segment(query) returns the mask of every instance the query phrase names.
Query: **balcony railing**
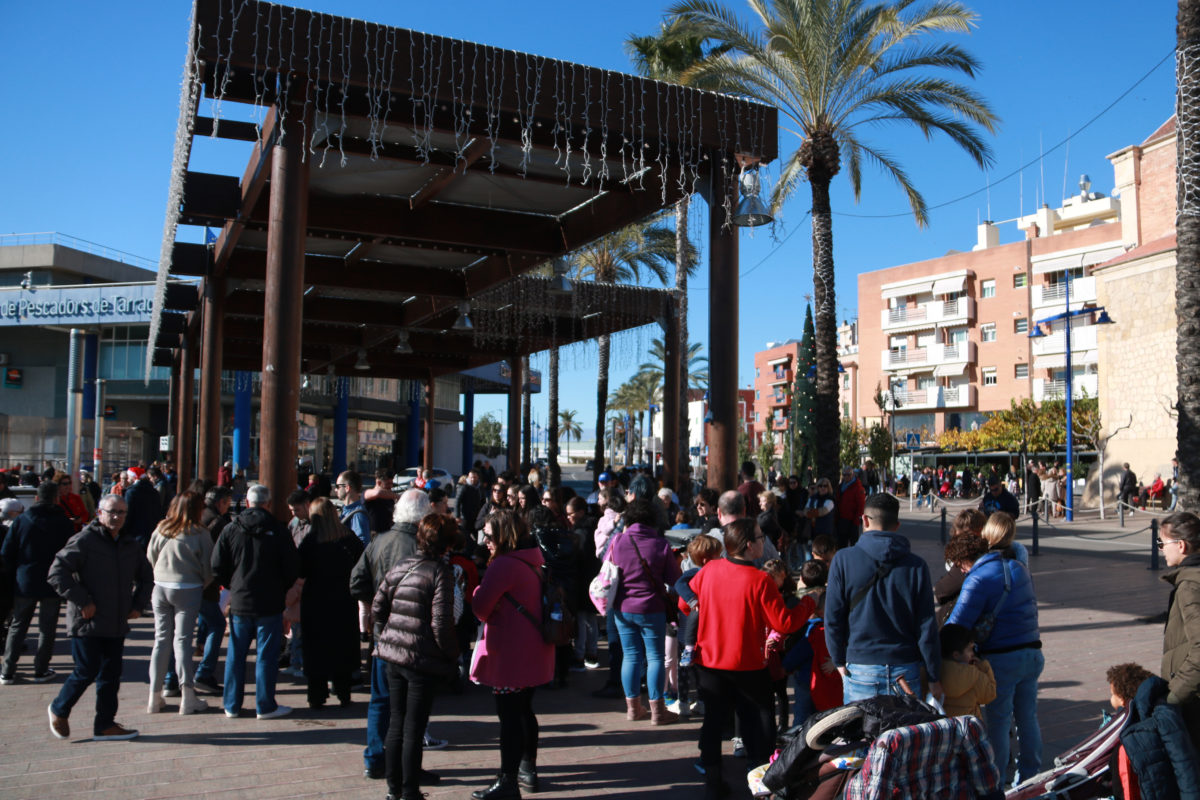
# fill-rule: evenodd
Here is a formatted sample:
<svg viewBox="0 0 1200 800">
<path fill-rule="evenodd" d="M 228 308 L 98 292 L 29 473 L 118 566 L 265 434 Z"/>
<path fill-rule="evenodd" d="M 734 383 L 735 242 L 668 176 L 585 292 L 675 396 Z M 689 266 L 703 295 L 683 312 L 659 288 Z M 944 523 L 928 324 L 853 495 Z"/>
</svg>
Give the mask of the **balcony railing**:
<svg viewBox="0 0 1200 800">
<path fill-rule="evenodd" d="M 1071 334 L 1072 353 L 1077 353 L 1097 348 L 1097 334 L 1098 326 L 1092 325 L 1073 323 Z M 1066 345 L 1065 330 L 1039 337 L 1033 339 L 1033 353 L 1035 357 L 1044 355 L 1061 354 L 1066 353 Z"/>
<path fill-rule="evenodd" d="M 944 364 L 971 363 L 975 361 L 975 344 L 970 341 L 948 344 L 934 344 L 920 348 L 883 350 L 881 361 L 884 369 L 912 369 L 920 367 L 931 367 Z"/>
<path fill-rule="evenodd" d="M 901 308 L 885 309 L 881 310 L 881 324 L 884 329 L 908 327 L 931 327 L 935 324 L 949 324 L 958 322 L 967 323 L 974 312 L 974 299 L 967 297 L 961 297 L 953 300 L 931 300 L 927 302 Z"/>
<path fill-rule="evenodd" d="M 975 405 L 975 387 L 969 384 L 961 386 L 949 387 L 934 386 L 924 389 L 912 389 L 893 390 L 893 394 L 899 402 L 901 410 L 910 410 L 963 407 L 970 407 Z"/>
<path fill-rule="evenodd" d="M 1033 287 L 1032 306 L 1038 308 L 1064 304 L 1066 299 L 1066 285 L 1062 281 L 1054 284 L 1037 285 Z M 1090 302 L 1095 302 L 1097 298 L 1096 279 L 1092 277 L 1072 279 L 1070 292 L 1072 308 Z"/>
<path fill-rule="evenodd" d="M 1037 403 L 1046 400 L 1063 400 L 1066 396 L 1066 381 L 1035 378 L 1033 384 L 1033 398 Z M 1073 377 L 1073 394 L 1075 399 L 1080 399 L 1084 397 L 1096 397 L 1098 393 L 1098 376 L 1094 374 L 1085 374 Z"/>
</svg>

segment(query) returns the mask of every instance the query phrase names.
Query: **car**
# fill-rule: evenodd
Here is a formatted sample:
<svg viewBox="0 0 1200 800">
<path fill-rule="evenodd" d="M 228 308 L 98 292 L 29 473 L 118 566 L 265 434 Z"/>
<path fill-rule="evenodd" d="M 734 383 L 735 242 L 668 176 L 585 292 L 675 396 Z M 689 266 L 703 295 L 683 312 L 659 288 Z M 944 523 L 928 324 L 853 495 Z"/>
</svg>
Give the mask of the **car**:
<svg viewBox="0 0 1200 800">
<path fill-rule="evenodd" d="M 398 493 L 410 488 L 423 469 L 419 467 L 410 467 L 393 477 L 393 491 Z M 434 467 L 431 471 L 434 479 L 438 482 L 438 487 L 447 492 L 448 496 L 454 497 L 457 485 L 456 479 L 449 471 Z"/>
<path fill-rule="evenodd" d="M 585 471 L 590 472 L 595 472 L 595 459 L 588 459 L 585 464 Z"/>
</svg>

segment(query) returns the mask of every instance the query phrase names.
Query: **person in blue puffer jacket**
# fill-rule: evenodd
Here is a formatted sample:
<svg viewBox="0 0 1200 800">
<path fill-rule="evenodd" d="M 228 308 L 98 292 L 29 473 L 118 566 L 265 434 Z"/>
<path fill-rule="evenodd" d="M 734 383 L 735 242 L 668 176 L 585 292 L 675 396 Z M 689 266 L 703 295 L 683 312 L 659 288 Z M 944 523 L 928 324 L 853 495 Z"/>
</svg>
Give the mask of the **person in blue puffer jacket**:
<svg viewBox="0 0 1200 800">
<path fill-rule="evenodd" d="M 964 561 L 958 565 L 966 575 L 962 590 L 947 622 L 975 630 L 979 654 L 991 663 L 996 679 L 996 700 L 986 705 L 986 726 L 998 770 L 1006 775 L 1010 751 L 1009 732 L 1015 718 L 1019 746 L 1018 769 L 1014 784 L 1040 772 L 1042 739 L 1037 717 L 1037 683 L 1045 663 L 1039 634 L 1037 606 L 1031 577 L 1027 567 L 1005 550 L 988 550 L 985 542 L 978 552 L 985 552 L 972 562 Z M 1003 512 L 995 512 L 987 519 L 982 538 L 986 541 L 1012 541 L 1015 525 L 1012 517 Z M 990 634 L 985 634 L 979 626 L 992 620 Z"/>
</svg>

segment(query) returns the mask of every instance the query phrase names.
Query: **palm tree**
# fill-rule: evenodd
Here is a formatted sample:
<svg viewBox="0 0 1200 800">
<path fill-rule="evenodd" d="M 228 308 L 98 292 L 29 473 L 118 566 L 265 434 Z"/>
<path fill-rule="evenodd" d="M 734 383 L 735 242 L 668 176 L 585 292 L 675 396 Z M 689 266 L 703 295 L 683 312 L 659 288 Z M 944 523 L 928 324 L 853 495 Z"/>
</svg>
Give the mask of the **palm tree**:
<svg viewBox="0 0 1200 800">
<path fill-rule="evenodd" d="M 901 165 L 885 150 L 867 142 L 863 134 L 883 122 L 914 126 L 928 137 L 937 132 L 943 133 L 982 167 L 992 160 L 981 130 L 994 131 L 997 118 L 982 97 L 954 79 L 932 76 L 926 71 L 941 69 L 973 78 L 978 62 L 955 44 L 928 42 L 926 36 L 939 33 L 968 33 L 978 17 L 955 0 L 942 0 L 917 9 L 913 0 L 885 0 L 877 4 L 859 0 L 748 0 L 756 24 L 746 26 L 733 12 L 709 0 L 682 0 L 668 12 L 693 34 L 729 47 L 684 72 L 687 84 L 738 94 L 777 107 L 786 125 L 799 137 L 799 146 L 787 158 L 770 201 L 777 210 L 806 178 L 812 194 L 812 235 L 817 362 L 816 400 L 817 466 L 819 474 L 837 480 L 839 439 L 833 243 L 829 188 L 845 157 L 854 198 L 860 198 L 863 163 L 873 164 L 903 189 L 918 225 L 928 224 L 926 203 Z"/>
<path fill-rule="evenodd" d="M 1196 377 L 1200 372 L 1200 290 L 1200 222 L 1196 215 L 1196 190 L 1193 178 L 1183 167 L 1194 162 L 1200 143 L 1196 141 L 1200 99 L 1200 71 L 1194 54 L 1200 42 L 1200 0 L 1179 0 L 1177 18 L 1177 162 L 1180 166 L 1180 179 L 1177 185 L 1177 241 L 1176 292 L 1177 324 L 1177 378 L 1179 387 L 1177 405 L 1177 454 L 1179 461 L 1179 507 L 1195 510 L 1200 503 L 1200 430 L 1200 398 L 1194 390 Z"/>
<path fill-rule="evenodd" d="M 706 57 L 703 38 L 688 33 L 678 21 L 661 23 L 659 36 L 628 37 L 625 48 L 640 75 L 658 80 L 679 83 L 683 74 Z M 675 205 L 676 260 L 675 289 L 678 297 L 679 315 L 678 337 L 680 346 L 688 342 L 688 306 L 687 287 L 688 277 L 692 270 L 685 258 L 685 254 L 691 247 L 688 235 L 688 219 L 690 196 L 685 194 Z M 681 469 L 688 461 L 689 424 L 686 389 L 688 385 L 689 361 L 681 358 L 680 376 L 679 435 L 677 463 Z"/>
<path fill-rule="evenodd" d="M 556 346 L 549 349 L 548 382 L 548 411 L 547 452 L 549 484 L 552 488 L 561 485 L 561 468 L 558 461 L 559 450 L 558 445 L 560 413 L 558 408 L 559 398 L 558 392 L 559 364 L 559 348 Z"/>
<path fill-rule="evenodd" d="M 569 460 L 569 444 L 572 437 L 578 442 L 580 439 L 582 431 L 582 425 L 576 420 L 577 411 L 567 409 L 558 412 L 557 427 L 566 438 L 567 442 L 567 455 Z"/>
<path fill-rule="evenodd" d="M 635 401 L 638 418 L 639 441 L 638 446 L 638 457 L 639 463 L 645 461 L 645 415 L 652 405 L 661 403 L 662 384 L 661 376 L 656 377 L 646 372 L 639 372 L 632 376 L 627 383 L 629 390 Z"/>
<path fill-rule="evenodd" d="M 704 390 L 708 386 L 708 357 L 699 355 L 702 345 L 694 342 L 687 347 L 687 357 L 683 361 L 685 378 L 682 387 Z M 662 384 L 666 357 L 663 339 L 651 339 L 649 354 L 653 360 L 645 362 L 638 367 L 639 374 L 644 373 L 652 376 L 656 383 Z"/>
<path fill-rule="evenodd" d="M 642 223 L 634 224 L 604 236 L 571 254 L 574 276 L 607 283 L 640 281 L 644 270 L 665 285 L 668 278 L 667 265 L 675 261 L 676 246 L 675 233 L 661 222 L 663 215 L 659 214 Z M 608 378 L 610 355 L 610 336 L 604 333 L 598 339 L 597 430 L 602 429 L 606 418 L 606 406 L 608 399 Z M 604 450 L 602 441 L 598 435 L 594 453 L 593 483 L 598 486 L 598 477 L 604 466 Z M 688 261 L 695 268 L 694 254 Z"/>
</svg>

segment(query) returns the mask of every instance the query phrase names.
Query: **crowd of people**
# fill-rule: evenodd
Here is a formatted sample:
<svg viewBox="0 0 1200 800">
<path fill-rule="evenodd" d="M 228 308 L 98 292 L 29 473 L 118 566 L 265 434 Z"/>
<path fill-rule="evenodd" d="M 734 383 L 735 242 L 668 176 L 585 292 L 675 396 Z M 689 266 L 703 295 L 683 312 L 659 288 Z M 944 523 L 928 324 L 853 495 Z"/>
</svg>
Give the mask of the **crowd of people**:
<svg viewBox="0 0 1200 800">
<path fill-rule="evenodd" d="M 276 517 L 270 487 L 249 484 L 239 506 L 232 486 L 194 482 L 176 493 L 157 466 L 134 472 L 79 511 L 71 479 L 52 471 L 36 487 L 36 501 L 19 515 L 7 514 L 2 546 L 7 628 L 0 684 L 16 684 L 22 647 L 36 609 L 40 634 L 30 681 L 46 682 L 63 600 L 75 668 L 46 712 L 52 734 L 66 739 L 72 709 L 92 683 L 97 697 L 92 738 L 119 741 L 139 734 L 116 720 L 124 645 L 132 620 L 151 613 L 155 622 L 146 713 L 162 713 L 176 696 L 180 715 L 203 712 L 214 695 L 228 718 L 243 713 L 248 653 L 255 642 L 254 715 L 267 721 L 293 712 L 274 697 L 280 669 L 305 681 L 307 705 L 317 712 L 333 698 L 350 707 L 357 686 L 368 685 L 364 777 L 387 780 L 389 797 L 413 800 L 440 777 L 422 767 L 422 753 L 441 744 L 428 729 L 438 694 L 474 682 L 493 694 L 499 743 L 497 776 L 471 795 L 478 800 L 501 800 L 539 789 L 537 691 L 565 687 L 572 673 L 601 669 L 599 637 L 608 638 L 606 680 L 595 696 L 623 700 L 626 720 L 660 726 L 700 715 L 698 762 L 709 799 L 729 793 L 721 751 L 728 739 L 750 767 L 768 762 L 783 730 L 836 707 L 886 694 L 910 694 L 983 719 L 998 773 L 1019 782 L 1043 766 L 1036 686 L 1045 664 L 1028 553 L 1017 540 L 1009 487 L 985 477 L 980 507 L 960 511 L 936 576 L 900 531 L 899 501 L 867 478 L 868 464 L 803 487 L 797 476 L 770 475 L 760 484 L 754 463 L 744 463 L 737 488 L 721 493 L 699 486 L 683 498 L 641 470 L 605 471 L 590 497 L 546 484 L 538 469 L 494 475 L 480 464 L 451 488 L 430 481 L 397 494 L 385 469 L 368 488 L 354 470 L 289 493 L 290 519 Z M 1153 701 L 1180 708 L 1187 733 L 1200 736 L 1200 633 L 1188 611 L 1200 597 L 1200 518 L 1178 513 L 1163 522 L 1161 541 L 1173 589 L 1163 653 L 1163 688 Z M 1115 703 L 1148 709 L 1124 664 L 1110 679 Z M 1122 751 L 1132 787 L 1143 753 Z"/>
</svg>

